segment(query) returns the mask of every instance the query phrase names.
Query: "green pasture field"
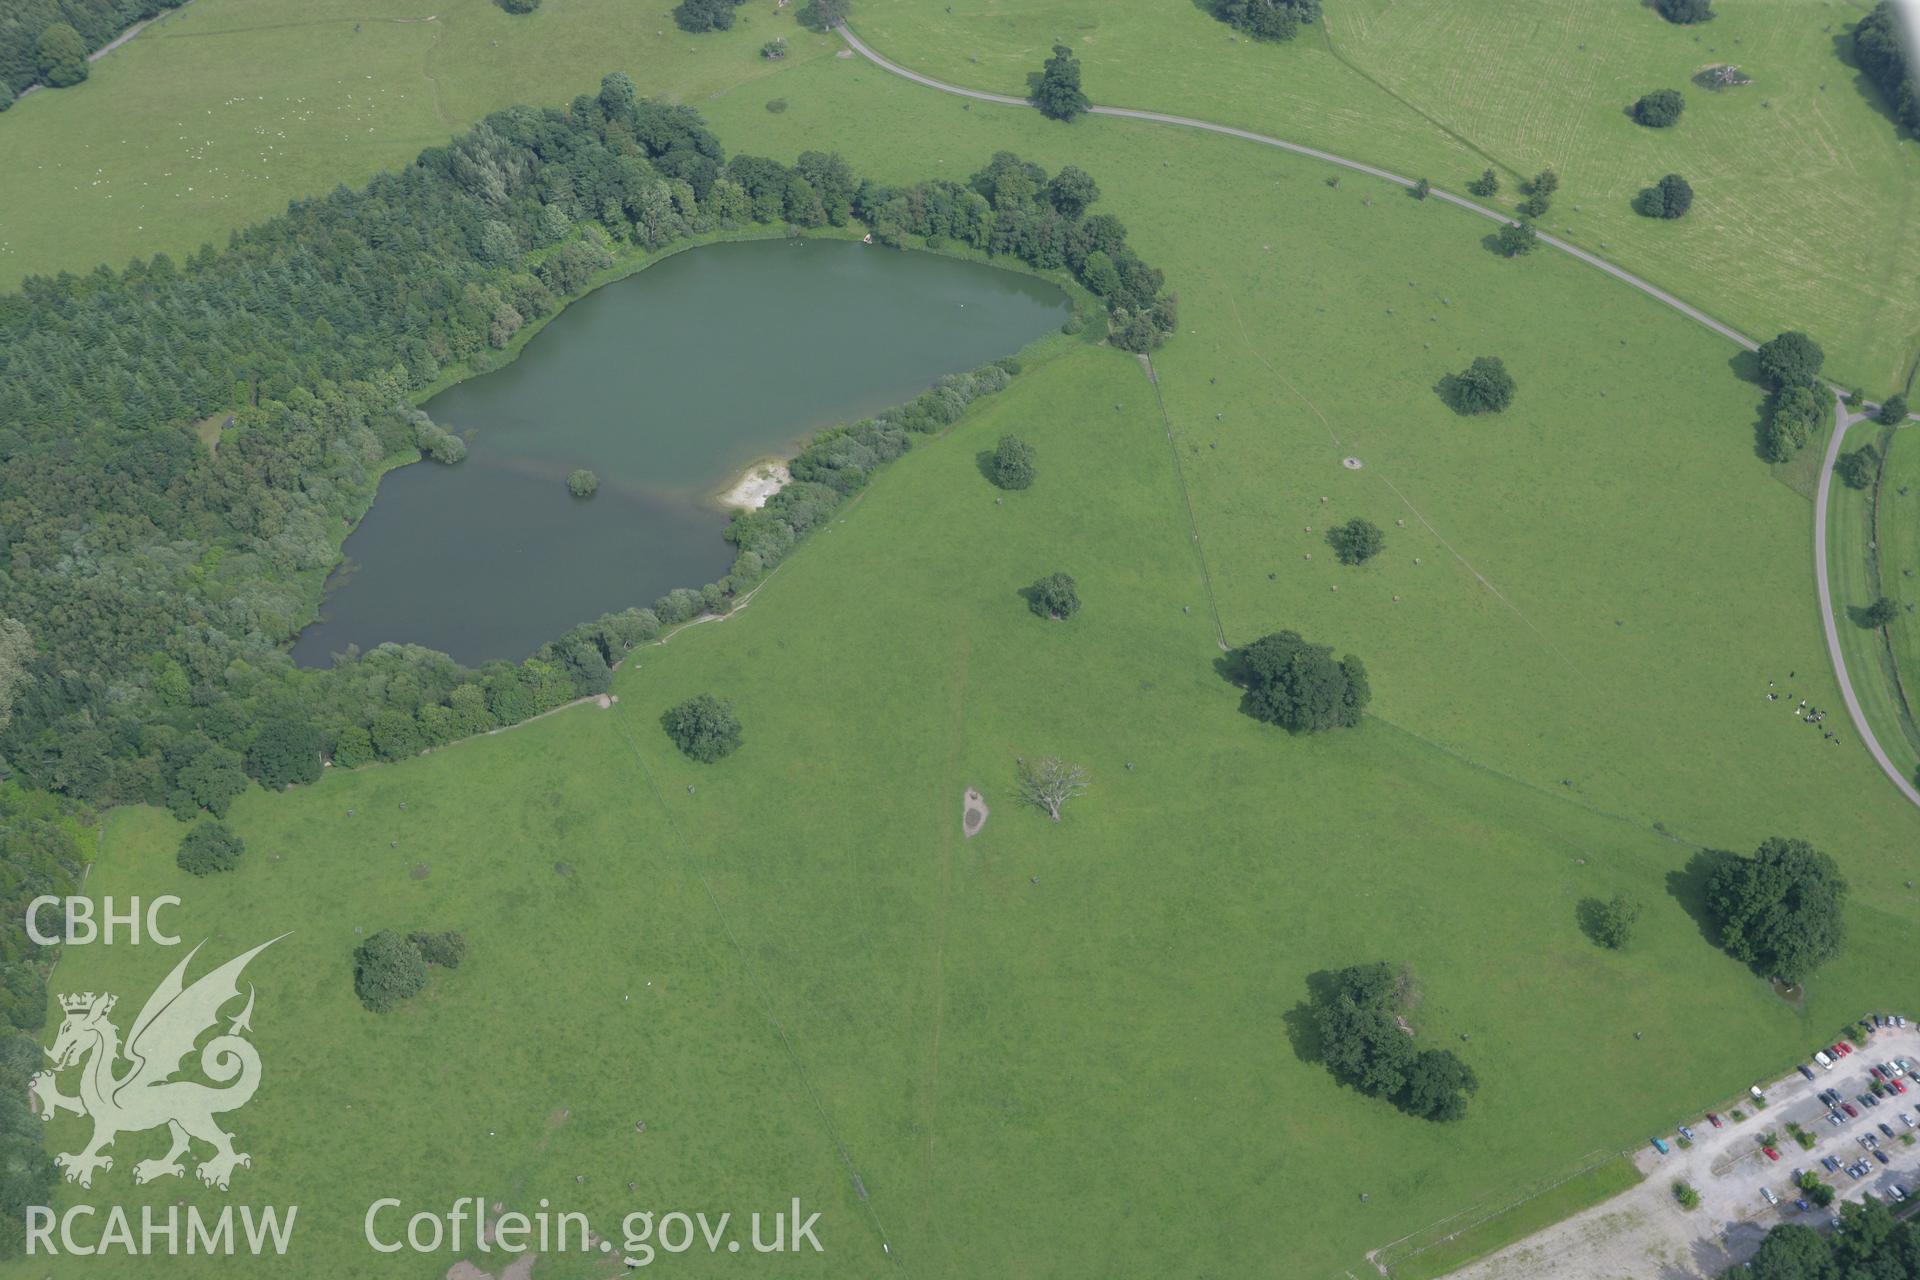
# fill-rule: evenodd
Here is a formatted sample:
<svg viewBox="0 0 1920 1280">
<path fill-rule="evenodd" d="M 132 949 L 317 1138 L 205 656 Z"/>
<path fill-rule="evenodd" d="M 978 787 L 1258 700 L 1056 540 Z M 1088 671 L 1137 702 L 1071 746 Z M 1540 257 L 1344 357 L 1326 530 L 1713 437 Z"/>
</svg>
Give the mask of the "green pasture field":
<svg viewBox="0 0 1920 1280">
<path fill-rule="evenodd" d="M 1910 378 L 1920 343 L 1920 299 L 1907 283 L 1920 276 L 1920 148 L 1900 134 L 1865 78 L 1846 61 L 1846 28 L 1865 8 L 1832 0 L 1721 0 L 1713 22 L 1689 29 L 1668 24 L 1646 5 L 1616 0 L 1550 0 L 1520 5 L 1461 4 L 1448 0 L 1340 0 L 1288 45 L 1256 45 L 1212 18 L 1201 3 L 1118 5 L 1075 0 L 861 0 L 852 17 L 857 31 L 882 53 L 912 69 L 962 85 L 1018 94 L 1056 40 L 1070 44 L 1083 62 L 1086 90 L 1095 102 L 1180 113 L 1259 130 L 1422 177 L 1454 192 L 1489 165 L 1503 174 L 1502 207 L 1519 200 L 1518 179 L 1553 166 L 1563 181 L 1542 226 L 1608 256 L 1760 339 L 1787 328 L 1806 329 L 1827 347 L 1833 377 L 1888 390 Z M 1698 193 L 1694 210 L 1680 222 L 1649 221 L 1630 209 L 1636 192 L 1669 171 L 1687 175 Z M 1651 131 L 1632 122 L 1625 109 L 1644 92 L 1680 88 L 1688 106 L 1677 127 Z M 1696 72 L 1721 63 L 1738 64 L 1754 84 L 1714 93 L 1691 83 Z"/>
<path fill-rule="evenodd" d="M 733 31 L 692 36 L 676 28 L 668 15 L 673 0 L 548 0 L 530 16 L 509 15 L 490 0 L 197 0 L 161 18 L 92 68 L 90 79 L 75 88 L 31 94 L 0 116 L 0 172 L 7 175 L 4 217 L 0 217 L 0 288 L 12 289 L 23 275 L 92 269 L 165 250 L 178 258 L 206 243 L 224 245 L 229 232 L 284 211 L 288 201 L 363 183 L 377 171 L 400 167 L 496 110 L 522 103 L 563 105 L 612 70 L 625 69 L 652 95 L 695 104 L 717 89 L 754 82 L 786 66 L 829 55 L 841 42 L 809 33 L 767 0 L 742 7 Z M 757 50 L 774 35 L 787 38 L 790 52 L 782 64 L 763 60 Z"/>
<path fill-rule="evenodd" d="M 152 810 L 112 814 L 90 894 L 181 893 L 183 931 L 221 957 L 293 928 L 255 964 L 263 1092 L 229 1121 L 255 1159 L 228 1198 L 190 1186 L 129 1187 L 121 1163 L 89 1199 L 301 1204 L 302 1238 L 277 1274 L 440 1276 L 453 1258 L 375 1257 L 359 1241 L 359 1215 L 381 1194 L 428 1208 L 464 1195 L 582 1208 L 600 1225 L 628 1210 L 818 1208 L 827 1254 L 781 1265 L 816 1275 L 1362 1274 L 1365 1252 L 1555 1181 L 1789 1062 L 1843 1019 L 1906 992 L 1882 942 L 1911 935 L 1919 910 L 1900 884 L 1920 825 L 1855 744 L 1827 748 L 1762 697 L 1774 677 L 1834 703 L 1810 582 L 1808 505 L 1753 453 L 1759 390 L 1739 378 L 1731 347 L 1597 273 L 1547 255 L 1508 263 L 1484 251 L 1479 220 L 1270 150 L 1123 121 L 1054 126 L 1024 110 L 962 105 L 852 60 L 818 58 L 700 103 L 730 148 L 787 156 L 830 136 L 858 171 L 895 179 L 971 172 L 996 148 L 1088 169 L 1183 300 L 1182 332 L 1155 359 L 1165 411 L 1135 358 L 1071 346 L 893 465 L 726 622 L 689 628 L 623 666 L 611 710 L 584 706 L 423 757 L 237 803 L 245 866 L 191 883 L 171 866 L 181 826 Z M 1853 879 L 1852 944 L 1792 1008 L 1704 939 L 1687 863 L 1700 845 L 1745 849 L 1771 833 L 1807 835 Z M 1309 973 L 1384 957 L 1416 968 L 1421 1043 L 1456 1047 L 1483 1082 L 1465 1122 L 1426 1125 L 1334 1084 L 1299 1016 Z M 1217 622 L 1233 644 L 1286 624 L 1368 659 L 1377 713 L 1354 732 L 1297 740 L 1246 718 L 1222 676 Z M 473 959 L 393 1015 L 363 1013 L 349 990 L 351 948 L 376 928 L 463 930 Z M 663 708 L 704 689 L 736 700 L 747 744 L 711 768 L 680 758 L 657 725 Z M 54 987 L 143 995 L 177 956 L 131 948 L 69 950 Z M 1479 353 L 1506 357 L 1521 393 L 1504 417 L 1460 420 L 1439 405 L 1432 384 Z M 1015 800 L 1014 760 L 1048 752 L 1086 764 L 1095 786 L 1056 826 Z M 1575 926 L 1578 902 L 1624 891 L 1647 904 L 1638 937 L 1624 953 L 1599 950 Z M 1388 527 L 1387 554 L 1365 570 L 1335 570 L 1319 533 L 1352 513 Z M 1038 450 L 1034 488 L 1004 496 L 983 481 L 976 458 L 1009 431 Z M 1068 624 L 1034 618 L 1016 591 L 1055 569 L 1075 575 L 1087 607 Z M 961 790 L 977 785 L 994 811 L 979 837 L 960 836 Z M 746 1274 L 752 1263 L 690 1254 L 671 1262 L 683 1274 Z M 151 1261 L 93 1260 L 87 1275 L 154 1275 Z M 222 1275 L 232 1264 L 177 1258 L 164 1275 Z M 63 1117 L 49 1140 L 68 1151 L 83 1131 Z M 127 1164 L 159 1138 L 127 1136 Z"/>
<path fill-rule="evenodd" d="M 1911 778 L 1920 764 L 1920 731 L 1902 697 L 1899 682 L 1920 676 L 1920 658 L 1910 638 L 1920 628 L 1904 613 L 1891 629 L 1893 648 L 1878 630 L 1860 626 L 1855 617 L 1882 593 L 1903 601 L 1920 598 L 1920 589 L 1903 571 L 1913 567 L 1916 468 L 1907 431 L 1889 433 L 1872 421 L 1856 424 L 1849 432 L 1846 449 L 1893 440 L 1902 444 L 1889 450 L 1889 462 L 1882 482 L 1880 524 L 1877 540 L 1873 492 L 1848 488 L 1835 477 L 1829 515 L 1829 569 L 1837 626 L 1854 689 L 1884 751 Z M 1876 540 L 1879 559 L 1875 577 Z"/>
<path fill-rule="evenodd" d="M 1882 476 L 1878 512 L 1878 536 L 1883 591 L 1903 603 L 1920 603 L 1920 432 L 1908 427 L 1893 432 Z M 1908 699 L 1920 698 L 1920 616 L 1904 612 L 1890 630 L 1893 651 Z M 1920 760 L 1920 742 L 1910 743 Z"/>
</svg>

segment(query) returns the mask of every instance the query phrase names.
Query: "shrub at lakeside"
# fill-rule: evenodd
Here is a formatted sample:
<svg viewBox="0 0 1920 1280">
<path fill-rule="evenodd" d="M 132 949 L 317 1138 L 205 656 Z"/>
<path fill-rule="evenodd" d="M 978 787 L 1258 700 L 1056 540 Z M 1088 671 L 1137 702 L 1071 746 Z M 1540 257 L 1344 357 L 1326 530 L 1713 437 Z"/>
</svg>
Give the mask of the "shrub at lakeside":
<svg viewBox="0 0 1920 1280">
<path fill-rule="evenodd" d="M 83 277 L 31 278 L 0 302 L 1 501 L 9 512 L 8 612 L 0 637 L 25 637 L 17 678 L 0 681 L 0 756 L 25 784 L 100 803 L 166 803 L 183 818 L 222 812 L 251 776 L 273 787 L 313 778 L 305 753 L 312 734 L 337 767 L 401 758 L 605 691 L 622 656 L 667 625 L 726 609 L 884 463 L 1008 382 L 1012 361 L 945 377 L 906 406 L 819 433 L 791 464 L 795 482 L 728 529 L 739 554 L 729 575 L 575 627 L 522 662 L 466 667 L 420 646 L 382 645 L 321 670 L 296 669 L 285 646 L 315 611 L 324 574 L 338 562 L 338 531 L 366 513 L 383 466 L 421 456 L 457 464 L 465 444 L 410 406 L 409 395 L 457 371 L 486 367 L 520 330 L 593 284 L 621 253 L 652 252 L 687 236 L 759 223 L 805 227 L 864 223 L 880 244 L 945 243 L 1073 275 L 1108 304 L 1110 341 L 1129 351 L 1153 348 L 1176 326 L 1176 304 L 1112 215 L 1089 211 L 1099 188 L 1071 167 L 1055 175 L 1002 151 L 970 179 L 897 186 L 859 180 L 838 156 L 806 151 L 792 164 L 725 152 L 694 110 L 641 100 L 624 74 L 563 109 L 510 108 L 364 188 L 309 200 L 177 263 L 166 254 Z M 235 423 L 213 453 L 195 439 L 193 423 L 231 410 Z M 301 726 L 292 746 L 262 740 L 274 720 Z"/>
</svg>

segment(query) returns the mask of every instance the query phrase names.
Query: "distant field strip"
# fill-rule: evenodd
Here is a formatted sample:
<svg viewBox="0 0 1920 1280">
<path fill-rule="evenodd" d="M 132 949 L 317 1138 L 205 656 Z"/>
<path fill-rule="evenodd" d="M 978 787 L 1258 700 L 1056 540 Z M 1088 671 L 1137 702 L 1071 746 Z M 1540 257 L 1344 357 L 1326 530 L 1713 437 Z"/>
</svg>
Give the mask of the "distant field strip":
<svg viewBox="0 0 1920 1280">
<path fill-rule="evenodd" d="M 1626 1155 L 1603 1156 L 1573 1174 L 1537 1189 L 1489 1213 L 1471 1209 L 1376 1251 L 1371 1260 L 1392 1280 L 1434 1280 L 1565 1218 L 1620 1194 L 1643 1180 L 1638 1170 Z"/>
</svg>

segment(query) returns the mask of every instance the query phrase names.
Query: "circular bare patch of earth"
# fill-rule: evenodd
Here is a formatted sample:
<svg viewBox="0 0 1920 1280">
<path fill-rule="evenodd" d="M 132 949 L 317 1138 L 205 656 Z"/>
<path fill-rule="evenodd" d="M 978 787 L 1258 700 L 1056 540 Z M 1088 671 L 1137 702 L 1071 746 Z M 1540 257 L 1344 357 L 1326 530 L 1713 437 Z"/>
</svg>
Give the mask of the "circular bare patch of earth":
<svg viewBox="0 0 1920 1280">
<path fill-rule="evenodd" d="M 1351 470 L 1358 470 L 1362 468 L 1363 463 L 1358 457 L 1352 456 L 1348 456 L 1341 461 L 1344 468 Z"/>
<path fill-rule="evenodd" d="M 969 787 L 963 794 L 963 833 L 965 837 L 970 838 L 978 834 L 990 815 L 990 811 L 983 797 L 976 789 Z"/>
<path fill-rule="evenodd" d="M 410 873 L 411 878 L 415 880 L 423 880 L 429 877 L 431 873 L 430 866 L 426 864 L 419 864 L 412 869 Z"/>
</svg>

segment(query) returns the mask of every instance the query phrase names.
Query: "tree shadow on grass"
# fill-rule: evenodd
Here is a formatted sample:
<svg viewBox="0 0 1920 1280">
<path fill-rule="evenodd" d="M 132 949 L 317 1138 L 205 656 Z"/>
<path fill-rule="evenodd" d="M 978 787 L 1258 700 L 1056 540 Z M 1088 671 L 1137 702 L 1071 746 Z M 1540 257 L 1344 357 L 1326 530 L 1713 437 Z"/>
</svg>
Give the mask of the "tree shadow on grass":
<svg viewBox="0 0 1920 1280">
<path fill-rule="evenodd" d="M 1321 1065 L 1325 1059 L 1325 1046 L 1313 1016 L 1314 1002 L 1331 998 L 1334 976 L 1330 971 L 1321 970 L 1308 974 L 1305 980 L 1308 997 L 1282 1014 L 1282 1022 L 1288 1042 L 1300 1062 L 1307 1065 Z"/>
<path fill-rule="evenodd" d="M 1849 620 L 1857 627 L 1863 630 L 1877 630 L 1879 626 L 1871 617 L 1868 607 L 1852 605 L 1847 605 L 1846 612 Z"/>
<path fill-rule="evenodd" d="M 1463 405 L 1461 395 L 1461 380 L 1457 374 L 1449 373 L 1440 378 L 1431 389 L 1446 406 L 1458 417 L 1468 418 L 1476 416 Z"/>
<path fill-rule="evenodd" d="M 994 464 L 995 450 L 987 449 L 978 452 L 975 456 L 976 466 L 983 478 L 998 489 Z"/>
<path fill-rule="evenodd" d="M 1583 934 L 1597 946 L 1606 947 L 1602 934 L 1602 919 L 1606 905 L 1601 899 L 1592 897 L 1581 898 L 1576 905 L 1575 912 L 1576 923 Z"/>
<path fill-rule="evenodd" d="M 1741 348 L 1727 362 L 1729 369 L 1742 381 L 1758 386 L 1765 386 L 1757 353 Z"/>
<path fill-rule="evenodd" d="M 1849 29 L 1832 34 L 1831 42 L 1836 59 L 1850 74 L 1850 79 L 1854 89 L 1874 110 L 1894 127 L 1897 136 L 1903 139 L 1914 138 L 1915 134 L 1906 127 L 1877 83 L 1865 71 L 1857 57 L 1854 33 Z"/>
<path fill-rule="evenodd" d="M 1694 921 L 1703 939 L 1717 950 L 1722 944 L 1722 936 L 1717 917 L 1708 900 L 1708 886 L 1715 873 L 1737 855 L 1726 851 L 1703 849 L 1693 854 L 1684 866 L 1668 873 L 1666 883 L 1669 894 Z"/>
</svg>

